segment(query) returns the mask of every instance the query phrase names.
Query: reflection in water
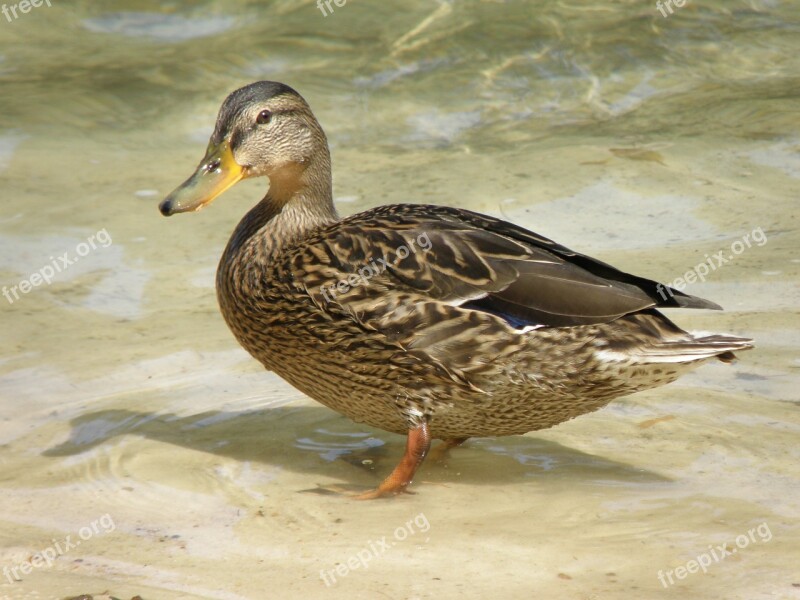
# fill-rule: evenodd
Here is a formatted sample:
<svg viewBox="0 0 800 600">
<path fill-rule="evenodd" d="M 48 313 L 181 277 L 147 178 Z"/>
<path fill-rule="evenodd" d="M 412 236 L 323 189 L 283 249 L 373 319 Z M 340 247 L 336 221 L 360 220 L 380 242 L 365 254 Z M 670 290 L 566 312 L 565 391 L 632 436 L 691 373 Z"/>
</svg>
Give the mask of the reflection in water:
<svg viewBox="0 0 800 600">
<path fill-rule="evenodd" d="M 113 240 L 13 301 L 0 297 L 4 345 L 0 364 L 0 567 L 20 565 L 41 549 L 108 514 L 116 526 L 14 582 L 0 576 L 0 598 L 59 598 L 106 590 L 114 597 L 251 599 L 277 589 L 281 597 L 385 597 L 408 598 L 498 595 L 506 597 L 795 597 L 798 520 L 798 334 L 797 134 L 798 4 L 787 1 L 689 2 L 666 18 L 648 2 L 349 2 L 324 18 L 314 1 L 159 3 L 141 1 L 56 3 L 0 24 L 0 177 L 0 289 L 15 286 L 101 230 Z M 286 80 L 310 101 L 332 144 L 337 204 L 344 215 L 386 202 L 428 202 L 462 206 L 506 218 L 635 273 L 670 282 L 751 231 L 762 230 L 768 243 L 752 246 L 686 289 L 724 305 L 725 312 L 671 313 L 683 327 L 755 337 L 758 348 L 732 367 L 709 365 L 666 388 L 639 394 L 551 430 L 517 437 L 473 440 L 423 467 L 417 494 L 368 504 L 303 492 L 350 483 L 372 487 L 403 451 L 403 438 L 352 423 L 315 404 L 260 367 L 235 344 L 218 313 L 213 285 L 215 264 L 238 217 L 264 193 L 263 182 L 246 182 L 207 210 L 175 223 L 160 218 L 155 205 L 198 161 L 219 104 L 229 91 L 256 79 Z M 318 575 L 423 511 L 431 528 L 328 588 Z M 772 538 L 665 588 L 657 577 L 764 523 Z"/>
</svg>

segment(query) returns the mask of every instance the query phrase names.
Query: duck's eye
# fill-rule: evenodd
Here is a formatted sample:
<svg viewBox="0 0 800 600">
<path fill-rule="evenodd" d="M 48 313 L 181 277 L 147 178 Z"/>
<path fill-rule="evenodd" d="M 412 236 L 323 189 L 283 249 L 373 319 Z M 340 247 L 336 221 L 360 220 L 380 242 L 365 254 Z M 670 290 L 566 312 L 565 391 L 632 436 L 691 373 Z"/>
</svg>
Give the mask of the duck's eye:
<svg viewBox="0 0 800 600">
<path fill-rule="evenodd" d="M 270 122 L 272 117 L 272 112 L 268 110 L 262 110 L 258 115 L 256 120 L 257 124 L 261 125 L 266 124 Z"/>
</svg>

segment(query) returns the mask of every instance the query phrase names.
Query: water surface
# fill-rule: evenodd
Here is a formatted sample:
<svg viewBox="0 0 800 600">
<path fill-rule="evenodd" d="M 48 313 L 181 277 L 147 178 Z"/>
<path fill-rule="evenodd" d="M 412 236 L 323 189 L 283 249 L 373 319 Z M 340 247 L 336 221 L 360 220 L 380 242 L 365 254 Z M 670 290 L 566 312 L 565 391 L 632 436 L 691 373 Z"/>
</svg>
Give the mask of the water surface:
<svg viewBox="0 0 800 600">
<path fill-rule="evenodd" d="M 372 598 L 800 598 L 799 482 L 800 257 L 798 250 L 800 8 L 792 1 L 691 0 L 664 18 L 652 2 L 351 1 L 324 17 L 313 1 L 157 2 L 53 2 L 9 21 L 0 14 L 0 285 L 10 289 L 51 265 L 54 277 L 0 304 L 4 344 L 0 351 L 0 566 L 19 569 L 20 578 L 0 576 L 0 599 L 59 598 L 88 594 L 151 599 Z M 157 201 L 186 177 L 202 155 L 219 104 L 229 91 L 256 79 L 279 79 L 302 91 L 326 130 L 333 150 L 335 197 L 343 215 L 388 202 L 441 202 L 502 216 L 632 272 L 670 283 L 720 251 L 730 260 L 686 289 L 724 305 L 726 312 L 671 312 L 682 327 L 755 337 L 758 347 L 734 365 L 710 364 L 670 386 L 629 397 L 554 429 L 516 437 L 473 440 L 442 462 L 429 461 L 418 474 L 414 495 L 365 504 L 305 491 L 333 485 L 376 485 L 403 453 L 402 437 L 357 425 L 306 398 L 249 358 L 236 344 L 219 315 L 213 288 L 215 264 L 238 218 L 263 194 L 267 181 L 246 181 L 200 214 L 162 219 Z M 692 574 L 690 562 L 724 544 L 737 551 Z M 63 550 L 51 562 L 20 573 L 20 566 L 50 548 Z M 761 231 L 766 241 L 734 254 L 734 244 Z"/>
</svg>

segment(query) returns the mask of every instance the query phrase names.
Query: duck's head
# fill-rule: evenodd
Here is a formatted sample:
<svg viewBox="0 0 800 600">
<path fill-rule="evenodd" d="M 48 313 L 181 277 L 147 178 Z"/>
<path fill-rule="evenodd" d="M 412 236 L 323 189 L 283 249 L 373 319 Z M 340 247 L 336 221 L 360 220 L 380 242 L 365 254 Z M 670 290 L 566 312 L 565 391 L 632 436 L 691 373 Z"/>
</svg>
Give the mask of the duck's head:
<svg viewBox="0 0 800 600">
<path fill-rule="evenodd" d="M 270 196 L 276 199 L 289 199 L 297 190 L 307 186 L 330 187 L 330 160 L 326 137 L 306 101 L 291 87 L 278 82 L 262 81 L 248 85 L 233 92 L 223 102 L 205 155 L 196 170 L 188 179 L 161 202 L 159 209 L 165 217 L 180 212 L 197 211 L 242 179 L 263 176 L 270 177 Z"/>
</svg>

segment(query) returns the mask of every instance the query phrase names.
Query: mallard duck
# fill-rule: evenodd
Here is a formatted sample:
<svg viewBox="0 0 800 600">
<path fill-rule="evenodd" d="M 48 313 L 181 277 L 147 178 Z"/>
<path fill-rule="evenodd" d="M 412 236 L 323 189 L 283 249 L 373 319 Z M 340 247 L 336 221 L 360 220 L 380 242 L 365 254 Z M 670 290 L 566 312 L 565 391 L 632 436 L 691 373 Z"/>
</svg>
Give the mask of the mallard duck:
<svg viewBox="0 0 800 600">
<path fill-rule="evenodd" d="M 234 91 L 223 102 L 204 158 L 192 176 L 159 204 L 163 215 L 199 210 L 241 179 L 265 176 L 271 181 L 267 194 L 238 223 L 219 262 L 216 283 L 221 313 L 239 343 L 255 358 L 306 395 L 355 421 L 407 436 L 405 455 L 379 487 L 358 497 L 375 498 L 405 492 L 435 438 L 452 447 L 471 437 L 515 435 L 550 427 L 604 406 L 615 398 L 668 383 L 710 359 L 733 361 L 734 352 L 751 348 L 751 340 L 727 335 L 692 335 L 673 324 L 658 308 L 720 309 L 717 304 L 618 269 L 508 222 L 467 210 L 433 205 L 405 204 L 383 206 L 340 219 L 332 200 L 331 162 L 326 136 L 306 101 L 291 86 L 263 80 Z"/>
</svg>

